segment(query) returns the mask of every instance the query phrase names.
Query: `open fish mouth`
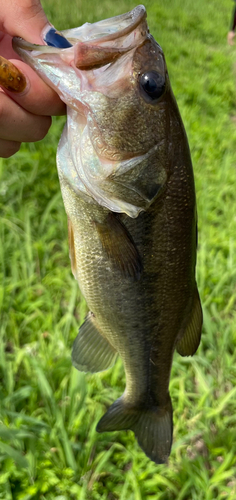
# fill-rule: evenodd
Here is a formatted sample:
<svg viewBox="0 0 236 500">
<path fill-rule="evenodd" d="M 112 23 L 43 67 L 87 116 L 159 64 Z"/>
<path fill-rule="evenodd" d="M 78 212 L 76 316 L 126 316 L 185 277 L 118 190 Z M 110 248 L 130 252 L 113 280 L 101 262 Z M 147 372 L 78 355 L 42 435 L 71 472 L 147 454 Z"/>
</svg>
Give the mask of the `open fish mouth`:
<svg viewBox="0 0 236 500">
<path fill-rule="evenodd" d="M 35 52 L 50 55 L 60 53 L 60 57 L 69 64 L 73 64 L 79 69 L 94 69 L 113 62 L 120 56 L 141 45 L 149 32 L 146 20 L 146 11 L 144 5 L 139 5 L 130 12 L 101 21 L 92 24 L 86 23 L 80 27 L 69 30 L 65 30 L 60 33 L 50 27 L 44 34 L 44 40 L 49 44 L 40 46 L 33 44 L 26 41 L 21 38 L 14 37 L 13 42 L 13 49 L 20 55 L 32 53 L 32 57 L 34 57 Z M 60 43 L 60 38 L 65 40 Z"/>
<path fill-rule="evenodd" d="M 67 122 L 58 149 L 57 162 L 60 175 L 70 183 L 79 194 L 88 196 L 91 200 L 114 212 L 125 213 L 131 217 L 137 217 L 140 212 L 148 207 L 152 201 L 154 194 L 125 179 L 125 175 L 141 177 L 147 165 L 152 164 L 153 158 L 163 147 L 165 128 L 161 129 L 158 140 L 155 133 L 150 140 L 146 133 L 144 138 L 140 140 L 138 131 L 130 126 L 130 119 L 139 121 L 141 133 L 149 128 L 150 121 L 147 117 L 146 127 L 143 126 L 142 99 L 140 95 L 139 76 L 149 71 L 149 59 L 154 60 L 150 68 L 159 67 L 163 80 L 165 75 L 165 65 L 161 49 L 150 35 L 146 19 L 145 6 L 139 5 L 130 12 L 91 24 L 86 23 L 80 27 L 59 32 L 50 26 L 43 35 L 47 45 L 34 45 L 20 38 L 13 38 L 13 47 L 23 60 L 29 64 L 50 87 L 54 89 L 67 106 Z M 143 176 L 148 179 L 147 173 Z"/>
</svg>

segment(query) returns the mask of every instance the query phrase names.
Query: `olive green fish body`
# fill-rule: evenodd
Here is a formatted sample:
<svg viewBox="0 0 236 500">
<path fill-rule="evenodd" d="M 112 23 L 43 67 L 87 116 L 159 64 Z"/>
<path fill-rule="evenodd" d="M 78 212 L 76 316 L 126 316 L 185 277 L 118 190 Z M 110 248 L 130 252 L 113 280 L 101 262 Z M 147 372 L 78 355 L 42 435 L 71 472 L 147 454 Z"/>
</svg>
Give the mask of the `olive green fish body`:
<svg viewBox="0 0 236 500">
<path fill-rule="evenodd" d="M 197 235 L 195 189 L 188 143 L 176 102 L 172 92 L 162 50 L 149 33 L 144 6 L 138 6 L 131 12 L 105 21 L 62 32 L 68 40 L 68 48 L 38 47 L 20 40 L 14 42 L 17 51 L 65 101 L 68 107 L 67 122 L 58 149 L 57 162 L 63 200 L 68 218 L 69 245 L 72 270 L 90 310 L 74 342 L 72 360 L 75 367 L 83 371 L 97 372 L 112 367 L 118 354 L 123 361 L 126 378 L 126 387 L 122 396 L 111 405 L 96 427 L 99 432 L 126 429 L 132 429 L 146 455 L 157 463 L 165 463 L 171 450 L 172 436 L 172 407 L 169 392 L 169 382 L 174 350 L 185 356 L 194 354 L 200 342 L 202 314 L 195 278 Z"/>
<path fill-rule="evenodd" d="M 102 244 L 98 225 L 106 226 L 110 211 L 101 207 L 87 202 L 82 198 L 78 197 L 71 187 L 62 178 L 61 183 L 64 202 L 73 235 L 72 266 L 82 292 L 93 315 L 93 320 L 100 335 L 106 339 L 112 348 L 108 363 L 113 364 L 116 352 L 120 355 L 124 365 L 126 376 L 126 387 L 123 397 L 115 405 L 115 414 L 111 414 L 111 408 L 98 425 L 98 430 L 113 430 L 130 428 L 134 430 L 140 443 L 150 458 L 158 462 L 165 461 L 170 451 L 172 435 L 172 411 L 168 388 L 173 354 L 177 342 L 183 337 L 195 311 L 195 331 L 190 340 L 190 351 L 183 354 L 193 354 L 197 348 L 200 338 L 201 309 L 195 279 L 196 247 L 196 212 L 194 187 L 191 161 L 184 131 L 179 117 L 177 132 L 174 119 L 170 134 L 176 137 L 176 148 L 172 155 L 167 152 L 169 162 L 166 166 L 168 174 L 166 185 L 160 195 L 147 211 L 141 212 L 137 218 L 131 218 L 124 214 L 116 215 L 116 220 L 123 225 L 131 237 L 142 263 L 142 270 L 138 279 L 123 274 L 116 262 L 107 253 Z M 97 343 L 90 345 L 90 335 L 81 342 L 79 334 L 74 346 L 73 358 L 75 366 L 84 371 L 97 371 L 103 368 L 103 354 L 100 354 Z M 157 444 L 146 445 L 145 429 L 136 423 L 136 413 L 147 416 L 150 411 L 152 420 L 154 414 L 164 418 Z M 174 118 L 179 115 L 173 101 L 175 113 Z M 149 433 L 153 440 L 155 429 Z M 98 356 L 98 365 L 92 365 Z M 113 230 L 112 222 L 107 231 Z"/>
</svg>

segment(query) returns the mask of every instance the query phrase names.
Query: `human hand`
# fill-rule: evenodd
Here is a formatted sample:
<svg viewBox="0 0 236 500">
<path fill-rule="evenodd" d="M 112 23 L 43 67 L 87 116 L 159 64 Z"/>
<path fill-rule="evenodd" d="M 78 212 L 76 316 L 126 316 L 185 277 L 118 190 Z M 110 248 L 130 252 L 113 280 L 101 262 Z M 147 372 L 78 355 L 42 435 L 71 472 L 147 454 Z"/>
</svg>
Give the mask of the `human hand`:
<svg viewBox="0 0 236 500">
<path fill-rule="evenodd" d="M 234 31 L 229 31 L 227 36 L 227 40 L 229 45 L 234 45 L 234 41 L 235 33 Z"/>
<path fill-rule="evenodd" d="M 60 115 L 65 113 L 65 106 L 54 91 L 43 82 L 39 77 L 27 64 L 23 63 L 12 48 L 12 36 L 19 36 L 30 42 L 41 44 L 45 43 L 41 37 L 42 32 L 49 23 L 40 3 L 40 0 L 7 0 L 0 0 L 0 56 L 0 84 L 2 88 L 0 88 L 0 157 L 7 158 L 14 154 L 19 150 L 21 142 L 32 142 L 40 140 L 46 135 L 51 124 L 51 115 Z M 19 81 L 18 90 L 11 83 L 12 75 L 16 75 L 13 83 Z M 4 58 L 10 60 L 10 64 Z"/>
</svg>

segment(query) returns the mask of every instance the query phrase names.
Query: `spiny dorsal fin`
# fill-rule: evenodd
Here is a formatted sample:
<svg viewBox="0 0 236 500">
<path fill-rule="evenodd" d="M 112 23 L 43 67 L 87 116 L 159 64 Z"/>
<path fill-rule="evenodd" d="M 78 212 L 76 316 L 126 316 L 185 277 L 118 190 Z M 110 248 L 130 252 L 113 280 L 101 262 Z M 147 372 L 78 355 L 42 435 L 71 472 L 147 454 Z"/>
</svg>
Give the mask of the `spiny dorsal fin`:
<svg viewBox="0 0 236 500">
<path fill-rule="evenodd" d="M 81 327 L 73 345 L 72 356 L 72 362 L 75 367 L 76 368 L 81 371 L 97 372 L 105 370 L 112 366 L 115 362 L 117 356 L 116 352 L 108 341 L 102 336 L 97 327 L 94 315 L 90 312 Z"/>
<path fill-rule="evenodd" d="M 200 300 L 197 288 L 196 289 L 193 304 L 188 320 L 186 329 L 182 337 L 178 343 L 176 349 L 179 354 L 183 356 L 192 356 L 196 351 L 199 345 L 201 337 L 202 323 L 203 320 L 202 311 Z"/>
<path fill-rule="evenodd" d="M 131 236 L 125 227 L 116 215 L 111 212 L 103 223 L 95 222 L 96 227 L 103 247 L 108 255 L 119 268 L 125 277 L 132 277 L 136 279 L 139 279 L 142 269 L 142 264 L 140 256 Z"/>
</svg>

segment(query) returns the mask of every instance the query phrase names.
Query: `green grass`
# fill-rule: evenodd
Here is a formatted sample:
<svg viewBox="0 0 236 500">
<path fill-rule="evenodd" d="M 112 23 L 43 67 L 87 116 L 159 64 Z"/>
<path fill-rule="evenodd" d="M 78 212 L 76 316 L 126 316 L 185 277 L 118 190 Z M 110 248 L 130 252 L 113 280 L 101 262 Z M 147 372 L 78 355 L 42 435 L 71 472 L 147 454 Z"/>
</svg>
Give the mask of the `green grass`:
<svg viewBox="0 0 236 500">
<path fill-rule="evenodd" d="M 172 84 L 188 134 L 194 167 L 198 202 L 199 240 L 197 275 L 204 312 L 204 326 L 201 347 L 192 359 L 184 359 L 175 354 L 170 386 L 174 409 L 174 442 L 168 465 L 157 466 L 146 458 L 136 443 L 132 432 L 96 434 L 96 424 L 106 407 L 124 391 L 124 376 L 122 364 L 119 360 L 113 369 L 98 375 L 87 375 L 77 372 L 71 365 L 71 346 L 86 312 L 86 305 L 71 274 L 68 253 L 66 219 L 60 193 L 55 163 L 55 152 L 65 118 L 56 118 L 47 137 L 42 143 L 23 145 L 20 152 L 8 160 L 0 160 L 0 198 L 1 223 L 0 265 L 1 273 L 0 296 L 0 421 L 0 500 L 11 500 L 160 500 L 235 500 L 236 496 L 236 203 L 235 199 L 236 135 L 235 49 L 227 47 L 226 38 L 231 13 L 232 1 L 177 0 L 161 1 L 148 0 L 146 4 L 151 32 L 164 49 Z M 58 29 L 75 26 L 87 21 L 91 22 L 130 10 L 136 4 L 129 0 L 115 3 L 110 1 L 96 2 L 45 0 L 44 5 L 50 19 Z"/>
</svg>

